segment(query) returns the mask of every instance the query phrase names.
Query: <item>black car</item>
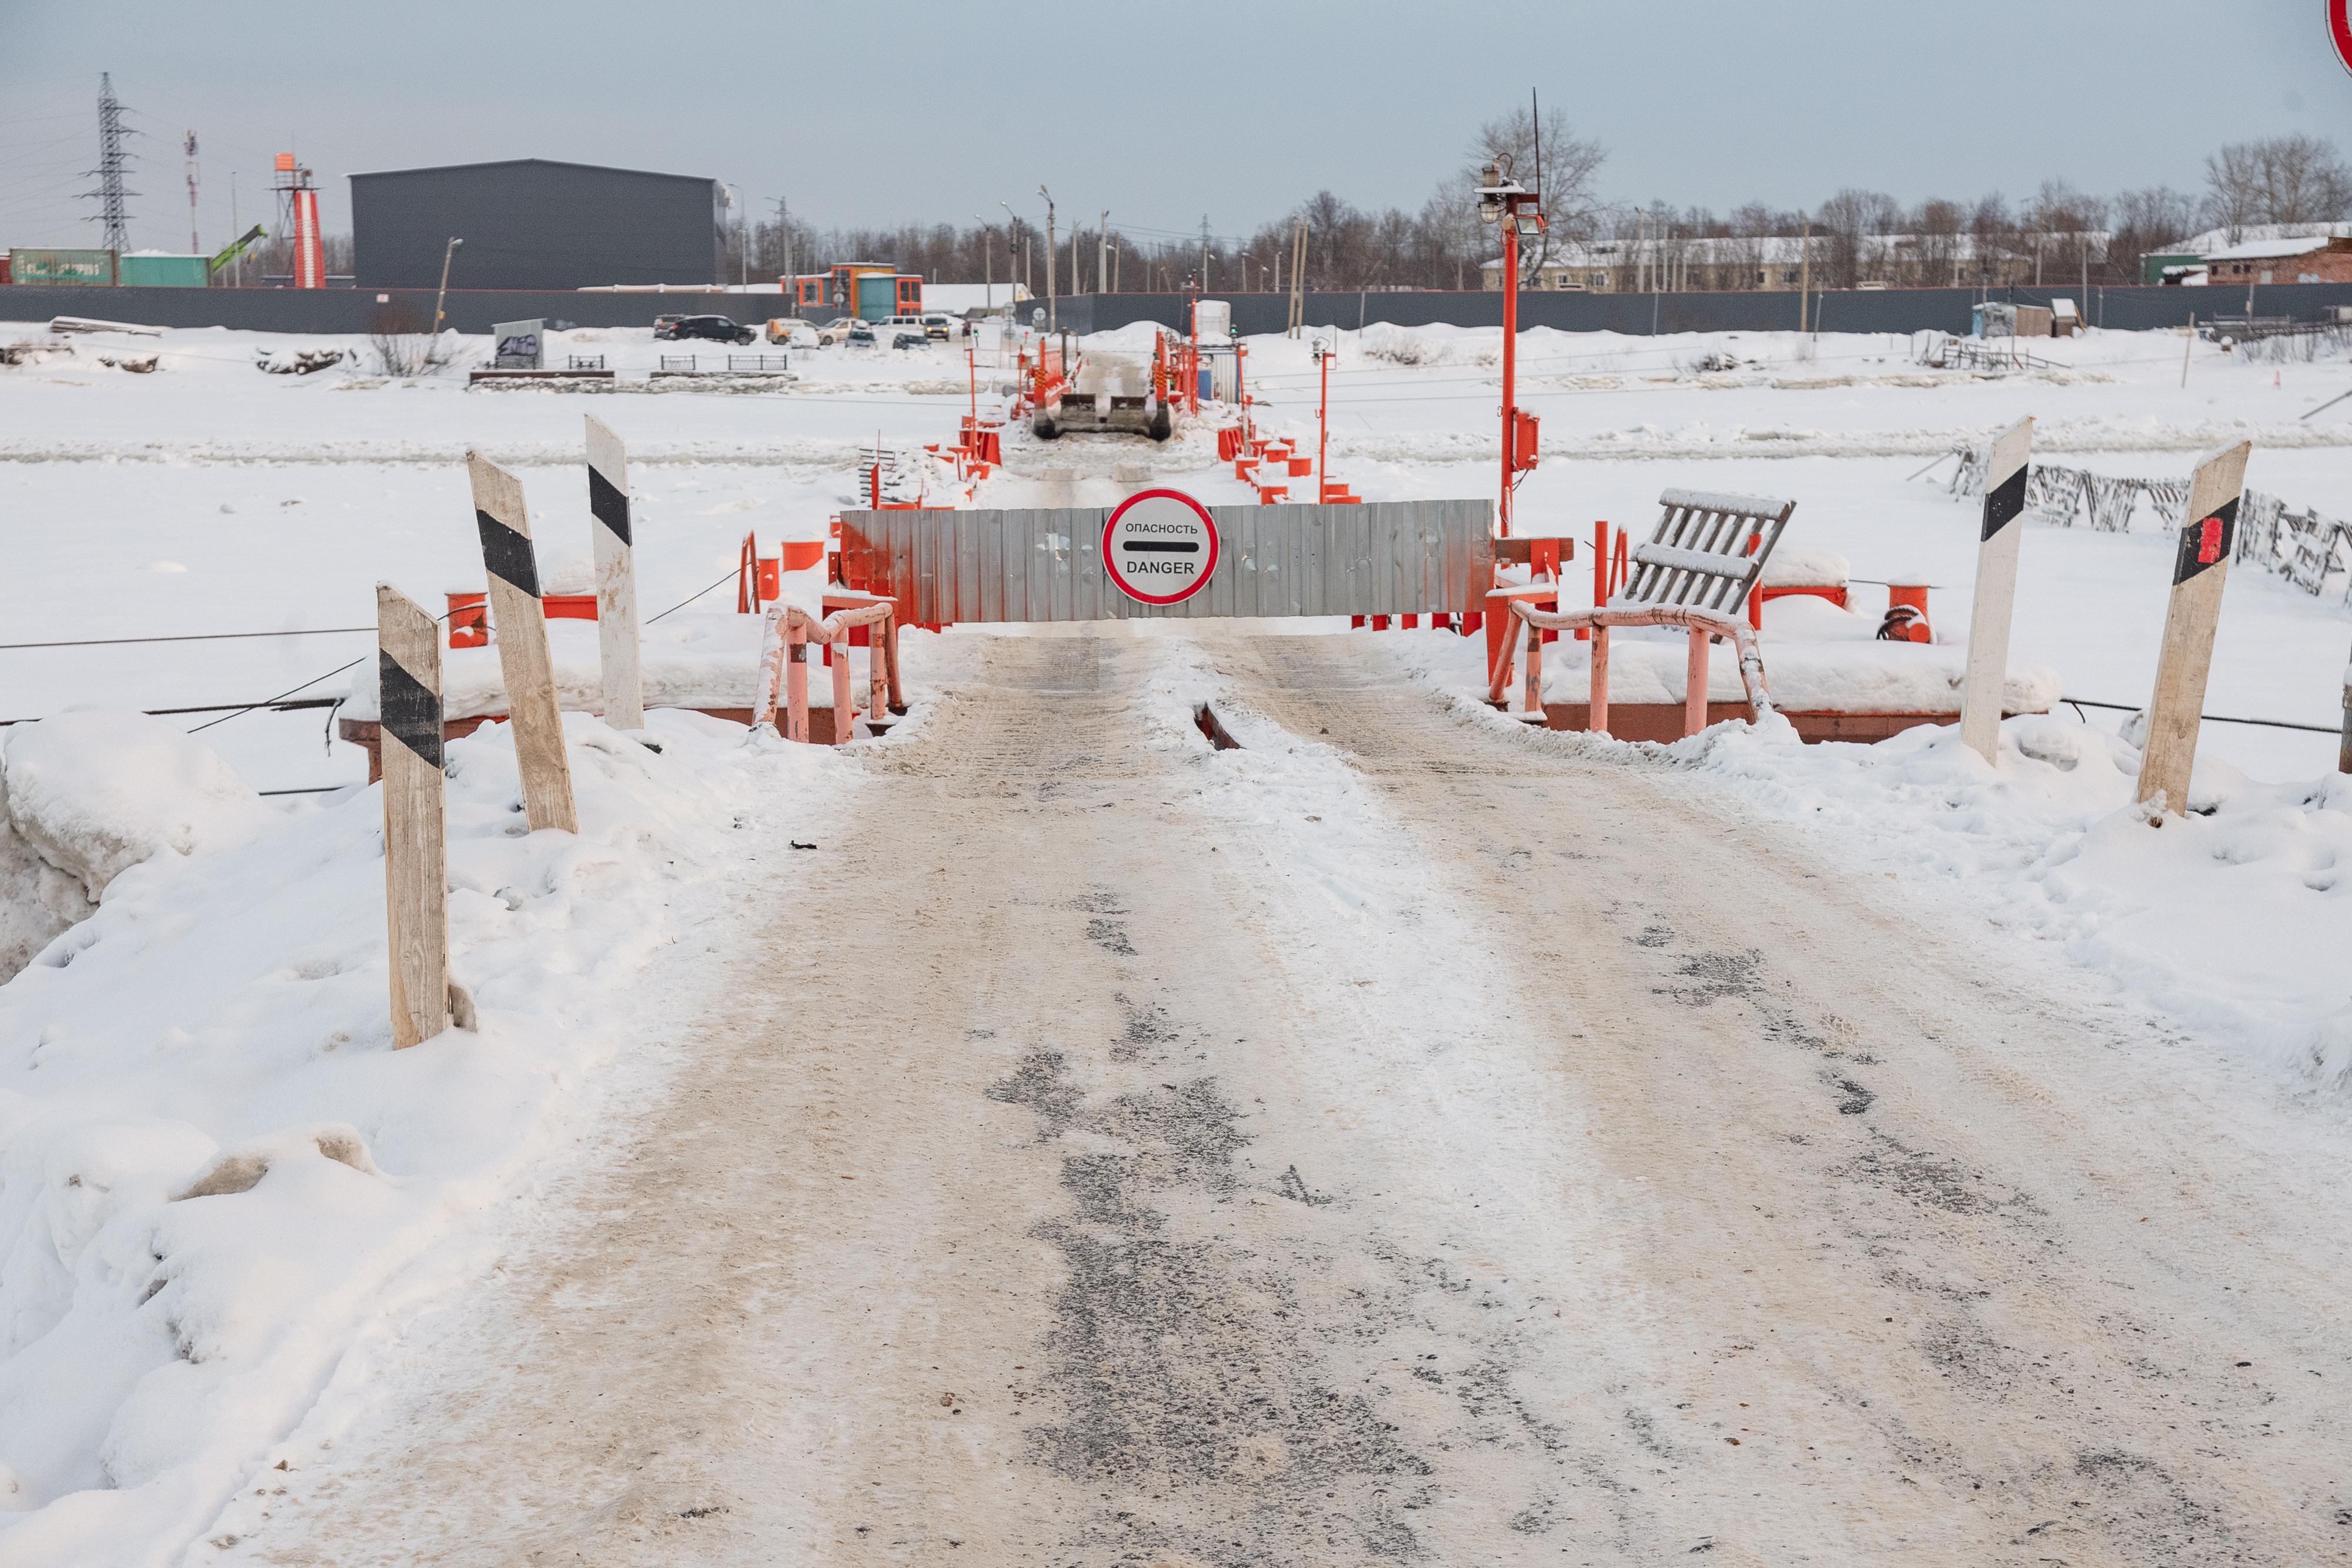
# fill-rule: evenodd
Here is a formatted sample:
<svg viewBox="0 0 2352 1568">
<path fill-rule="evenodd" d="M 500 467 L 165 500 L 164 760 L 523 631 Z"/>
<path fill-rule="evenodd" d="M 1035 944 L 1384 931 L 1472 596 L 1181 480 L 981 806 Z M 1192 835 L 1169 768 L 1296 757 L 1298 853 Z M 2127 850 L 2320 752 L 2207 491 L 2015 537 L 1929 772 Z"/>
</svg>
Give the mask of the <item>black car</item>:
<svg viewBox="0 0 2352 1568">
<path fill-rule="evenodd" d="M 682 317 L 670 325 L 668 335 L 673 340 L 703 340 L 747 345 L 756 340 L 757 333 L 753 328 L 739 324 L 730 319 L 721 315 L 695 315 Z"/>
</svg>

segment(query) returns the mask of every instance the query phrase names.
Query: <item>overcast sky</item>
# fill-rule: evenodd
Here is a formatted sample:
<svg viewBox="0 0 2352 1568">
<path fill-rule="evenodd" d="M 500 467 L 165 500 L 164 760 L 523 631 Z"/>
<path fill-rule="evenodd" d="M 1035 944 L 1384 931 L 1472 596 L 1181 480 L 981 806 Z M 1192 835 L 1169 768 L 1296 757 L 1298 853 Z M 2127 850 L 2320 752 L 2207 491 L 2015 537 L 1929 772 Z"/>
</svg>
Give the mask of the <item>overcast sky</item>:
<svg viewBox="0 0 2352 1568">
<path fill-rule="evenodd" d="M 1361 205 L 1417 205 L 1456 168 L 1475 125 L 1539 89 L 1545 108 L 1607 145 L 1603 196 L 1728 209 L 1748 199 L 1809 208 L 1847 184 L 1897 196 L 2025 194 L 2053 174 L 2097 193 L 2158 183 L 2200 189 L 2204 155 L 2224 141 L 2303 130 L 2352 147 L 2352 80 L 2328 50 L 2322 0 L 1781 0 L 1409 5 L 1389 0 L 1191 7 L 1021 7 L 1066 22 L 1020 25 L 1012 6 L 969 9 L 929 0 L 886 5 L 426 0 L 368 7 L 178 0 L 0 0 L 0 245 L 97 244 L 82 172 L 94 167 L 99 72 L 135 112 L 132 245 L 183 249 L 189 236 L 181 135 L 201 138 L 201 238 L 208 250 L 229 238 L 232 170 L 243 223 L 263 218 L 272 153 L 292 150 L 320 173 L 329 228 L 348 227 L 348 172 L 528 155 L 710 176 L 733 183 L 767 213 L 780 195 L 818 225 L 1001 218 L 1000 201 L 1041 218 L 1040 183 L 1090 224 L 1102 208 L 1132 231 L 1245 233 L 1320 187 Z"/>
</svg>

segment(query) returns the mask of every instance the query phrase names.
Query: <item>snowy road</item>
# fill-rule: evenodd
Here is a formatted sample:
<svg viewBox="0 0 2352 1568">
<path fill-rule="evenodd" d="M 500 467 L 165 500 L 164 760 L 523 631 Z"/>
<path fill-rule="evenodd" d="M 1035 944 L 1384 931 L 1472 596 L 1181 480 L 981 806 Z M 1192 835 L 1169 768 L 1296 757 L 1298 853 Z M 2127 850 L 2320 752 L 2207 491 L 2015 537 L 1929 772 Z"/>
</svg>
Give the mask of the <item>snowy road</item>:
<svg viewBox="0 0 2352 1568">
<path fill-rule="evenodd" d="M 683 1068 L 623 1153 L 570 1180 L 469 1301 L 417 1326 L 378 1399 L 310 1462 L 258 1477 L 196 1558 L 276 1563 L 988 1563 L 1218 1565 L 1652 1562 L 1703 1551 L 1717 1563 L 2342 1562 L 2352 1541 L 2346 1404 L 2344 1149 L 2335 1114 L 2246 1089 L 2218 1095 L 2212 1063 L 2031 951 L 1951 934 L 1710 799 L 1702 781 L 1449 715 L 1372 638 L 1135 639 L 1006 638 L 917 734 L 877 750 L 855 794 L 856 840 L 798 854 L 764 837 L 705 940 L 669 951 L 647 988 L 693 977 L 706 1010 L 680 1023 Z M 1244 750 L 1211 754 L 1169 716 L 1192 689 L 1213 689 Z"/>
</svg>

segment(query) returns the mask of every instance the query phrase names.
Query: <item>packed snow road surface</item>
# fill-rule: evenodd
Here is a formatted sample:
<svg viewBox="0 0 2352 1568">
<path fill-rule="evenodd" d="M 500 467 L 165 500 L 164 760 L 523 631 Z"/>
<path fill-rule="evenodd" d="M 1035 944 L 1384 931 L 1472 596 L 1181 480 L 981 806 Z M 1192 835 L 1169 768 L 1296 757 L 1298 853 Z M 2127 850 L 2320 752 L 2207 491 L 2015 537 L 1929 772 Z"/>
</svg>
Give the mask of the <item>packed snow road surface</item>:
<svg viewBox="0 0 2352 1568">
<path fill-rule="evenodd" d="M 2344 1152 L 2316 1111 L 2249 1093 L 2211 1096 L 2205 1059 L 2032 955 L 1937 928 L 1661 766 L 1448 712 L 1372 638 L 1140 639 L 1007 638 L 916 733 L 876 749 L 854 798 L 857 838 L 798 853 L 761 832 L 732 910 L 661 961 L 701 971 L 707 1009 L 679 1022 L 684 1069 L 609 1160 L 573 1177 L 470 1300 L 417 1327 L 373 1406 L 239 1500 L 197 1559 L 282 1563 L 1297 1564 L 1572 1563 L 2281 1563 L 2341 1560 L 2347 1549 Z M 1210 753 L 1187 720 L 1207 694 L 1244 749 Z"/>
</svg>

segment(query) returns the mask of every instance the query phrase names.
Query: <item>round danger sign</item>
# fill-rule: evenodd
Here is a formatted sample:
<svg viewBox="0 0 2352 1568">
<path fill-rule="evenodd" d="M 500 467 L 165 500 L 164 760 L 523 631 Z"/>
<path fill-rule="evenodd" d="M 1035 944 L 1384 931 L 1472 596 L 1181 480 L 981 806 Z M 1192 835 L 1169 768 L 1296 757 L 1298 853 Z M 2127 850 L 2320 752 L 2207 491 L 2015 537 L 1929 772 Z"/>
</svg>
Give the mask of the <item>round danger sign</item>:
<svg viewBox="0 0 2352 1568">
<path fill-rule="evenodd" d="M 1103 560 L 1115 584 L 1127 596 L 1143 603 L 1162 605 L 1179 602 L 1199 591 L 1212 578 L 1219 554 L 1218 532 L 1209 512 L 1193 498 L 1178 491 L 1153 488 L 1131 496 L 1108 516 L 1103 536 Z"/>
</svg>

